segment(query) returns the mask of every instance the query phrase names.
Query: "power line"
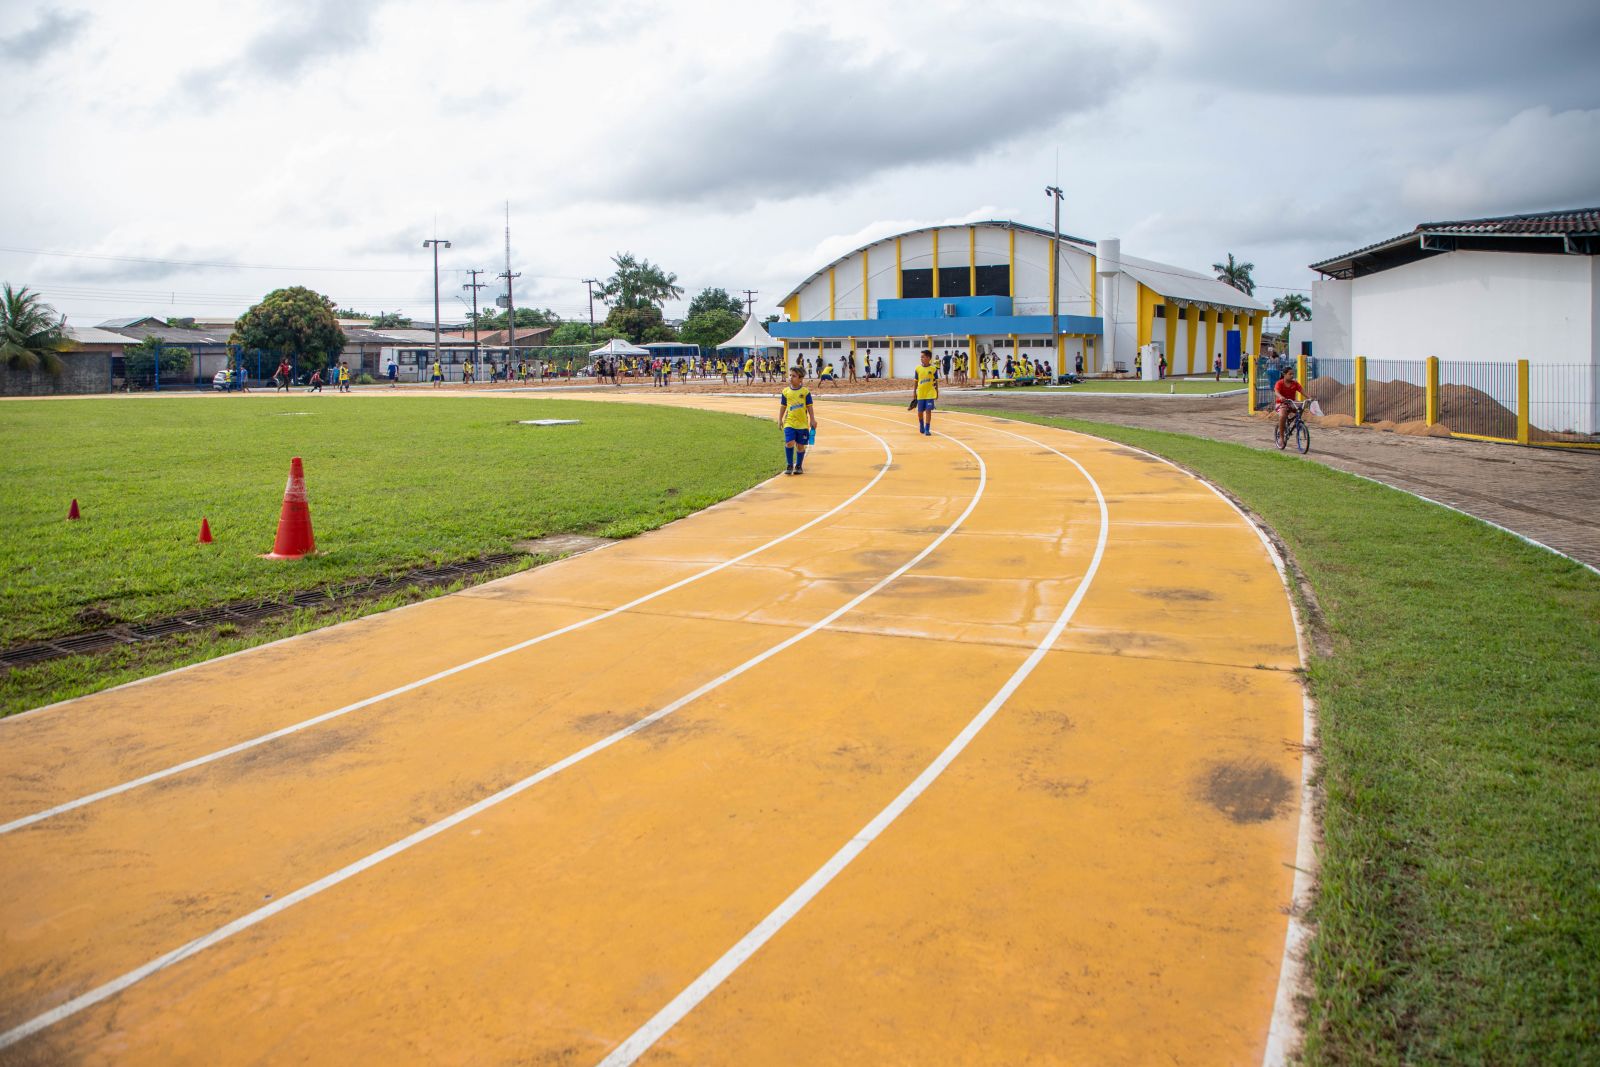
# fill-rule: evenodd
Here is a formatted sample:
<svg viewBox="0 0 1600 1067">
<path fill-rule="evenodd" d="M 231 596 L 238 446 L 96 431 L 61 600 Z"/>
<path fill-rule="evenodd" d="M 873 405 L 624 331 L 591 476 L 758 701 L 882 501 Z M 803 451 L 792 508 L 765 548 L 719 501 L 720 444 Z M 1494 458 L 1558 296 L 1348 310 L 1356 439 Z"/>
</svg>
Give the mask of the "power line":
<svg viewBox="0 0 1600 1067">
<path fill-rule="evenodd" d="M 326 267 L 273 264 L 254 264 L 214 261 L 184 261 L 144 257 L 120 256 L 72 251 L 37 249 L 0 245 L 0 251 L 23 254 L 157 265 L 214 269 L 269 270 L 342 273 L 394 273 L 405 274 L 425 272 L 427 267 Z M 567 281 L 582 281 L 574 276 L 534 274 L 529 277 Z M 464 273 L 460 268 L 443 268 L 443 270 Z"/>
</svg>

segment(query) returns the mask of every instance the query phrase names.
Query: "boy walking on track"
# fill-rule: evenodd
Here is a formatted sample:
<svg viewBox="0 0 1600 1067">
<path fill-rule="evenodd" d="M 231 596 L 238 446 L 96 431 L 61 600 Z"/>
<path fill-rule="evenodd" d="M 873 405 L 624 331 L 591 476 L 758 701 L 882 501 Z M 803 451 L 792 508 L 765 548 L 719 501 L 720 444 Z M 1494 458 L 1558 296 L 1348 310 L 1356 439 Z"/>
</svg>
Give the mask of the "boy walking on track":
<svg viewBox="0 0 1600 1067">
<path fill-rule="evenodd" d="M 803 383 L 803 373 L 798 366 L 790 370 L 789 385 L 782 390 L 779 422 L 784 431 L 787 475 L 802 475 L 806 447 L 813 442 L 817 425 L 812 394 Z"/>
<path fill-rule="evenodd" d="M 937 384 L 939 369 L 932 363 L 932 351 L 924 348 L 921 352 L 920 365 L 915 368 L 916 388 L 912 406 L 917 412 L 920 433 L 931 436 L 931 419 L 938 393 Z"/>
</svg>

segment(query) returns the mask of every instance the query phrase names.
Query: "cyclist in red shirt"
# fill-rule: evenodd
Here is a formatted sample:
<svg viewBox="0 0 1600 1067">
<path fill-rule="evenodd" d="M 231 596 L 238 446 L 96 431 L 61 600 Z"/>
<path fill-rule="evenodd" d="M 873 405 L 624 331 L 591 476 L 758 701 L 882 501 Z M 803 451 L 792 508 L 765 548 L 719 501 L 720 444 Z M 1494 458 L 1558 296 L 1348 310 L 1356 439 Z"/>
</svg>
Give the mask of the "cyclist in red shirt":
<svg viewBox="0 0 1600 1067">
<path fill-rule="evenodd" d="M 1276 400 L 1275 404 L 1278 415 L 1278 432 L 1280 437 L 1285 433 L 1288 416 L 1299 398 L 1303 393 L 1303 389 L 1295 377 L 1293 369 L 1286 369 L 1283 375 L 1277 382 L 1274 388 Z"/>
</svg>

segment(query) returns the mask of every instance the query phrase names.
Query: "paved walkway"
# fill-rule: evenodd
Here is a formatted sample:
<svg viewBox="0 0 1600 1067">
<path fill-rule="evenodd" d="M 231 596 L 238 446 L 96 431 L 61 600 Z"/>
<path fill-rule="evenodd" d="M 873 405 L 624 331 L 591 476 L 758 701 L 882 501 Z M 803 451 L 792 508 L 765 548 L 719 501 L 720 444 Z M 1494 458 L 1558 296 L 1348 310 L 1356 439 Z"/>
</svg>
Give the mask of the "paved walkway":
<svg viewBox="0 0 1600 1067">
<path fill-rule="evenodd" d="M 1368 476 L 1466 511 L 1543 543 L 1593 566 L 1600 567 L 1600 452 L 1526 448 L 1438 438 L 1419 438 L 1352 428 L 1315 427 L 1311 459 L 1339 469 Z M 1274 447 L 1269 424 L 1244 414 L 1242 398 L 1207 399 L 1115 399 L 1081 395 L 994 393 L 951 393 L 951 403 L 1068 416 L 1133 427 L 1168 430 L 1268 449 Z"/>
<path fill-rule="evenodd" d="M 0 722 L 0 1061 L 152 1063 L 778 1063 L 1258 1063 L 1269 1046 L 1300 827 L 1302 710 L 1295 633 L 1283 585 L 1259 537 L 1225 502 L 1176 468 L 1097 439 L 972 416 L 943 416 L 940 436 L 920 437 L 903 411 L 832 407 L 804 478 L 781 478 L 654 533 L 482 586 Z M 696 405 L 771 417 L 770 403 L 702 398 Z"/>
</svg>

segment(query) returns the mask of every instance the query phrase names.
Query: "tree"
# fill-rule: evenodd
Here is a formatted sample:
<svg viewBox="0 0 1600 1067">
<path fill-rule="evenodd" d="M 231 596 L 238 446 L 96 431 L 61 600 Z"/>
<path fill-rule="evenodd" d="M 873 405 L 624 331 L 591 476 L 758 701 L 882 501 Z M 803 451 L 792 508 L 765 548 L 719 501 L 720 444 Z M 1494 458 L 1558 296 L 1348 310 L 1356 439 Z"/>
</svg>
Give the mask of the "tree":
<svg viewBox="0 0 1600 1067">
<path fill-rule="evenodd" d="M 745 316 L 745 304 L 721 288 L 707 288 L 698 293 L 690 302 L 685 318 L 687 322 L 706 312 L 717 309 L 725 310 L 739 317 L 741 323 Z"/>
<path fill-rule="evenodd" d="M 1229 285 L 1248 295 L 1253 295 L 1255 284 L 1251 276 L 1255 264 L 1236 262 L 1232 253 L 1229 252 L 1226 263 L 1213 263 L 1213 268 L 1217 273 L 1217 280 Z"/>
<path fill-rule="evenodd" d="M 1303 294 L 1297 293 L 1291 293 L 1285 296 L 1274 299 L 1272 306 L 1272 317 L 1286 318 L 1291 322 L 1311 320 L 1312 313 Z"/>
<path fill-rule="evenodd" d="M 534 328 L 546 326 L 558 326 L 562 321 L 551 309 L 518 308 L 516 312 L 516 323 L 518 329 Z M 479 331 L 501 330 L 507 328 L 507 316 L 505 312 L 486 308 L 479 311 L 476 319 L 468 312 L 469 329 L 474 322 Z"/>
<path fill-rule="evenodd" d="M 776 314 L 770 314 L 762 319 L 761 324 L 764 328 L 769 326 L 774 323 L 780 321 L 780 316 Z"/>
<path fill-rule="evenodd" d="M 66 332 L 66 317 L 44 302 L 40 294 L 31 291 L 25 286 L 15 290 L 7 282 L 0 296 L 0 364 L 10 369 L 25 371 L 42 370 L 52 375 L 59 375 L 64 368 L 59 353 L 73 349 L 73 344 Z"/>
<path fill-rule="evenodd" d="M 125 375 L 130 381 L 154 378 L 159 355 L 159 377 L 163 380 L 177 380 L 189 378 L 192 370 L 192 352 L 186 347 L 164 345 L 159 337 L 150 334 L 133 346 L 128 347 L 124 352 Z"/>
<path fill-rule="evenodd" d="M 170 328 L 196 329 L 196 320 L 192 317 L 167 317 L 165 320 L 165 325 Z"/>
<path fill-rule="evenodd" d="M 680 332 L 680 339 L 685 343 L 695 344 L 707 349 L 712 349 L 734 336 L 743 324 L 742 316 L 723 307 L 715 307 L 688 318 Z"/>
<path fill-rule="evenodd" d="M 684 291 L 676 284 L 677 274 L 669 274 L 647 260 L 638 260 L 630 253 L 620 253 L 612 259 L 616 272 L 596 291 L 596 295 L 616 310 L 659 309 L 666 301 L 680 298 Z"/>
<path fill-rule="evenodd" d="M 588 322 L 568 322 L 555 327 L 547 342 L 550 345 L 586 345 L 592 342 L 597 345 L 614 338 L 625 337 L 624 333 L 607 324 L 595 324 L 592 336 Z"/>
<path fill-rule="evenodd" d="M 676 339 L 676 332 L 666 325 L 661 312 L 657 307 L 648 306 L 633 308 L 616 307 L 608 314 L 605 324 L 618 335 L 635 344 L 659 341 L 671 341 Z"/>
<path fill-rule="evenodd" d="M 325 354 L 331 364 L 343 349 L 346 338 L 339 326 L 334 303 L 328 298 L 304 287 L 293 287 L 273 291 L 239 318 L 231 341 L 249 348 L 270 350 L 280 354 L 301 357 L 308 353 Z"/>
<path fill-rule="evenodd" d="M 410 317 L 405 316 L 397 309 L 395 312 L 381 312 L 373 318 L 372 327 L 376 329 L 400 329 L 409 328 L 413 321 Z"/>
</svg>

